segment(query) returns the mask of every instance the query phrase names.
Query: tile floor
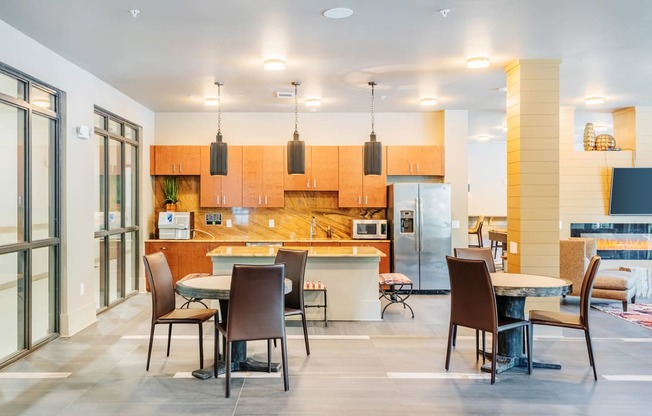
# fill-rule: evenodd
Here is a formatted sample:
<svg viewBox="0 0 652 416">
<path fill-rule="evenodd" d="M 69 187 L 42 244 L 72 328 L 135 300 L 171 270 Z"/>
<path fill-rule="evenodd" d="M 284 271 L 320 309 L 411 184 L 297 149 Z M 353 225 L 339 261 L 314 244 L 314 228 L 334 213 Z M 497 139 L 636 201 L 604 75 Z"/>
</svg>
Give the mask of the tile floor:
<svg viewBox="0 0 652 416">
<path fill-rule="evenodd" d="M 652 408 L 652 331 L 592 309 L 592 330 L 599 382 L 593 380 L 582 332 L 539 327 L 535 331 L 535 357 L 561 363 L 562 370 L 535 369 L 531 376 L 519 368 L 499 375 L 493 387 L 474 359 L 474 331 L 460 329 L 449 373 L 444 372 L 449 299 L 447 295 L 418 295 L 411 298 L 415 319 L 397 305 L 388 308 L 383 322 L 331 322 L 326 329 L 322 323 L 310 323 L 312 356 L 306 357 L 300 328 L 293 322 L 288 324 L 290 391 L 285 393 L 280 376 L 239 378 L 232 380 L 232 398 L 224 399 L 224 379 L 197 380 L 189 373 L 199 365 L 195 327 L 176 326 L 170 358 L 165 357 L 165 327 L 158 327 L 149 373 L 145 371 L 150 310 L 149 294 L 139 294 L 98 317 L 97 323 L 71 338 L 61 338 L 0 371 L 0 415 L 7 415 L 272 415 L 526 415 L 650 414 Z M 213 330 L 209 322 L 206 327 L 205 349 L 208 363 L 212 362 Z M 264 361 L 266 355 L 265 343 L 253 343 L 249 353 Z M 569 298 L 561 308 L 577 312 L 577 302 Z M 274 352 L 277 361 L 281 355 L 277 348 Z"/>
</svg>

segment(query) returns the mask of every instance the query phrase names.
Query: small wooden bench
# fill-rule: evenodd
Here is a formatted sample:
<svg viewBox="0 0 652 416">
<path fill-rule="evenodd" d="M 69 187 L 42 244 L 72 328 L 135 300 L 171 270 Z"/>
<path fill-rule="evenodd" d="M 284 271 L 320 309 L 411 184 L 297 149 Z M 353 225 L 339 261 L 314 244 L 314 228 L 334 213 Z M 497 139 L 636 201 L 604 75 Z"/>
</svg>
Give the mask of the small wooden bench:
<svg viewBox="0 0 652 416">
<path fill-rule="evenodd" d="M 323 292 L 323 303 L 313 304 L 304 304 L 304 308 L 324 308 L 324 322 L 326 327 L 328 326 L 327 315 L 327 287 L 323 282 L 319 281 L 304 281 L 304 292 Z"/>
<path fill-rule="evenodd" d="M 397 303 L 403 304 L 404 308 L 409 308 L 414 319 L 414 313 L 411 307 L 405 301 L 411 294 L 413 287 L 413 281 L 401 273 L 383 273 L 378 275 L 379 289 L 381 294 L 379 299 L 384 298 L 390 302 L 382 309 L 381 315 L 381 319 L 383 319 L 385 310 L 391 305 Z M 401 293 L 402 290 L 405 293 Z"/>
</svg>

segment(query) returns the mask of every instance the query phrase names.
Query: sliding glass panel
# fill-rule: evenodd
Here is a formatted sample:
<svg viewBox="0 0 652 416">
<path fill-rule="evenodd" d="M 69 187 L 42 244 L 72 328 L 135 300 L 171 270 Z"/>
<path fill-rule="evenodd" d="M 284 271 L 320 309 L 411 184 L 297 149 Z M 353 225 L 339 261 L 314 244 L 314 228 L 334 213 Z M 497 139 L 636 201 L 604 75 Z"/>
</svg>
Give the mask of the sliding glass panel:
<svg viewBox="0 0 652 416">
<path fill-rule="evenodd" d="M 105 177 L 104 172 L 105 136 L 95 134 L 94 137 L 95 142 L 94 161 L 94 165 L 98 173 L 96 177 L 98 184 L 94 189 L 95 194 L 94 198 L 95 202 L 95 212 L 94 217 L 95 231 L 104 230 L 106 229 L 104 217 L 105 197 Z"/>
<path fill-rule="evenodd" d="M 136 159 L 137 158 L 136 147 L 125 143 L 125 193 L 124 191 L 125 205 L 124 209 L 125 215 L 125 227 L 135 225 L 134 220 L 136 217 L 136 208 L 137 204 L 135 202 L 137 197 L 136 193 L 137 187 L 136 181 L 137 177 L 136 172 L 137 172 Z"/>
<path fill-rule="evenodd" d="M 12 355 L 26 348 L 25 325 L 26 315 L 24 261 L 24 252 L 19 252 L 0 255 L 0 329 L 2 333 L 0 337 L 0 362 Z"/>
<path fill-rule="evenodd" d="M 122 196 L 121 187 L 121 169 L 122 165 L 121 148 L 121 142 L 109 138 L 109 167 L 108 171 L 109 179 L 109 230 L 121 228 L 121 200 Z"/>
<path fill-rule="evenodd" d="M 52 169 L 53 156 L 52 155 L 52 147 L 56 126 L 54 121 L 39 115 L 33 113 L 32 122 L 32 173 L 31 177 L 32 183 L 32 241 L 54 237 L 55 232 L 53 226 L 50 222 L 54 217 L 54 199 Z"/>
<path fill-rule="evenodd" d="M 54 248 L 49 247 L 32 250 L 32 344 L 35 344 L 54 333 L 55 329 L 55 290 L 54 267 Z"/>
<path fill-rule="evenodd" d="M 94 127 L 100 128 L 101 129 L 106 130 L 107 117 L 96 113 L 94 115 Z"/>
<path fill-rule="evenodd" d="M 131 140 L 136 140 L 138 139 L 137 134 L 137 129 L 127 126 L 125 126 L 125 133 L 124 137 Z"/>
<path fill-rule="evenodd" d="M 109 304 L 111 304 L 122 297 L 122 281 L 121 276 L 123 275 L 122 270 L 122 234 L 117 235 L 113 235 L 109 237 L 110 244 L 109 247 Z"/>
<path fill-rule="evenodd" d="M 95 290 L 96 308 L 98 310 L 106 306 L 105 297 L 105 267 L 104 269 L 105 261 L 104 249 L 107 238 L 102 237 L 94 239 L 94 278 L 97 284 L 97 290 Z"/>
<path fill-rule="evenodd" d="M 108 126 L 108 131 L 115 134 L 119 135 L 123 134 L 121 132 L 121 124 L 115 121 L 116 120 L 109 119 Z"/>
<path fill-rule="evenodd" d="M 125 250 L 126 248 L 125 257 L 125 294 L 131 293 L 137 290 L 138 268 L 139 263 L 136 257 L 137 249 L 138 245 L 137 234 L 136 232 L 125 233 Z"/>
<path fill-rule="evenodd" d="M 17 79 L 13 77 L 8 76 L 0 72 L 0 93 L 5 94 L 11 97 L 26 100 L 26 83 Z"/>
<path fill-rule="evenodd" d="M 25 122 L 27 114 L 25 110 L 6 105 L 0 103 L 0 179 L 0 191 L 3 196 L 4 203 L 0 205 L 0 245 L 24 242 L 25 201 L 24 194 L 24 182 L 25 178 L 24 167 L 24 151 L 26 132 Z"/>
</svg>

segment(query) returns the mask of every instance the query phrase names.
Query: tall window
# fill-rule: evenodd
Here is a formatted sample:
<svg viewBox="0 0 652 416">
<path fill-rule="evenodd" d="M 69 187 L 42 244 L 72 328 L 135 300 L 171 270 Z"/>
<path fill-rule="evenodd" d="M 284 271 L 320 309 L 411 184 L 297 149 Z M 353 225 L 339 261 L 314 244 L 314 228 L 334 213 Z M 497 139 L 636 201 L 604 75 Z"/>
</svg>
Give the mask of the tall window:
<svg viewBox="0 0 652 416">
<path fill-rule="evenodd" d="M 56 337 L 59 330 L 60 248 L 60 188 L 61 120 L 60 109 L 65 98 L 64 93 L 0 63 L 0 179 L 0 190 L 3 202 L 0 206 L 0 335 L 0 366 L 21 357 L 35 347 Z"/>
<path fill-rule="evenodd" d="M 95 156 L 96 176 L 95 199 L 96 203 L 95 222 L 95 269 L 97 282 L 96 301 L 97 310 L 101 311 L 138 290 L 138 215 L 138 149 L 140 128 L 133 124 L 101 109 L 95 108 Z"/>
</svg>

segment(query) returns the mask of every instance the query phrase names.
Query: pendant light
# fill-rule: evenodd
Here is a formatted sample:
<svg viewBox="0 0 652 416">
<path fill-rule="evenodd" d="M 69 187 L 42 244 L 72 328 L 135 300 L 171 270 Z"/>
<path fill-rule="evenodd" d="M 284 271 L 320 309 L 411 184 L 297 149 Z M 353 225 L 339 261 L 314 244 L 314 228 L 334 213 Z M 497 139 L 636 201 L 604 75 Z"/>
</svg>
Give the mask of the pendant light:
<svg viewBox="0 0 652 416">
<path fill-rule="evenodd" d="M 371 104 L 371 128 L 370 141 L 364 143 L 364 175 L 382 175 L 382 144 L 376 140 L 376 135 L 374 130 L 375 120 L 375 99 L 374 88 L 377 84 L 372 81 L 368 83 L 372 87 Z"/>
<path fill-rule="evenodd" d="M 297 88 L 300 84 L 300 82 L 292 82 L 294 88 L 295 108 L 294 107 L 295 114 L 295 129 L 293 135 L 293 140 L 287 142 L 287 164 L 288 174 L 305 174 L 305 143 L 299 139 L 298 124 L 298 105 Z"/>
<path fill-rule="evenodd" d="M 210 175 L 217 175 L 226 176 L 228 173 L 228 144 L 222 141 L 221 124 L 221 90 L 222 82 L 217 82 L 215 83 L 218 87 L 218 131 L 216 137 L 216 142 L 211 143 L 210 150 Z"/>
</svg>

